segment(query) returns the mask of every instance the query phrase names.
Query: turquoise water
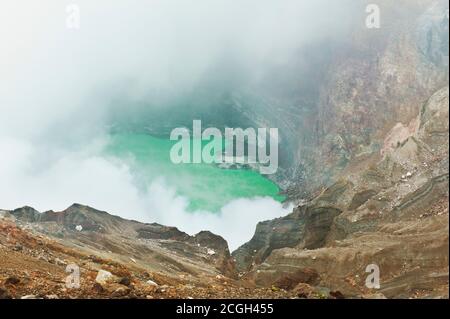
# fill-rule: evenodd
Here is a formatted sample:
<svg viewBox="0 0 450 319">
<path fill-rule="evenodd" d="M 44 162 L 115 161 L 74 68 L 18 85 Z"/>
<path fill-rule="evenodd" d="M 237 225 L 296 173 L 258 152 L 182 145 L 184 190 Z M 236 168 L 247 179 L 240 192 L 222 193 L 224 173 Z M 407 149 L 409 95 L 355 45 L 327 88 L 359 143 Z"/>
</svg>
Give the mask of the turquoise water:
<svg viewBox="0 0 450 319">
<path fill-rule="evenodd" d="M 245 169 L 222 169 L 212 164 L 173 164 L 170 159 L 170 149 L 177 142 L 141 133 L 116 133 L 111 135 L 111 141 L 106 150 L 107 155 L 119 158 L 128 162 L 134 175 L 142 185 L 147 185 L 156 178 L 164 177 L 169 186 L 175 187 L 178 194 L 189 198 L 190 202 L 188 211 L 205 210 L 216 212 L 233 199 L 242 198 L 251 198 L 261 196 L 269 196 L 278 201 L 283 201 L 284 197 L 278 194 L 279 190 L 276 184 L 261 175 L 256 171 Z"/>
</svg>

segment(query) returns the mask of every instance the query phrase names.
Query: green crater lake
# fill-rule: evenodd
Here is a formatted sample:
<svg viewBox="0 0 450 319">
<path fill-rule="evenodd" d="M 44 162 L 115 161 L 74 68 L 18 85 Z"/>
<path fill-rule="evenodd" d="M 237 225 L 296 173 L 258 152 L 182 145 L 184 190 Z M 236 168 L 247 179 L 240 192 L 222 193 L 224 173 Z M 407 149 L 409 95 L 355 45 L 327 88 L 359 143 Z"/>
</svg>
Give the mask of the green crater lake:
<svg viewBox="0 0 450 319">
<path fill-rule="evenodd" d="M 157 178 L 163 177 L 169 186 L 176 188 L 177 194 L 189 198 L 189 211 L 203 210 L 217 212 L 226 204 L 234 199 L 260 197 L 269 196 L 280 202 L 284 200 L 284 196 L 280 195 L 278 186 L 270 180 L 263 176 L 257 171 L 246 169 L 224 169 L 212 164 L 173 164 L 170 159 L 170 150 L 176 142 L 168 139 L 159 138 L 143 133 L 113 133 L 109 144 L 106 149 L 106 155 L 124 160 L 129 166 L 138 183 L 144 188 Z"/>
</svg>

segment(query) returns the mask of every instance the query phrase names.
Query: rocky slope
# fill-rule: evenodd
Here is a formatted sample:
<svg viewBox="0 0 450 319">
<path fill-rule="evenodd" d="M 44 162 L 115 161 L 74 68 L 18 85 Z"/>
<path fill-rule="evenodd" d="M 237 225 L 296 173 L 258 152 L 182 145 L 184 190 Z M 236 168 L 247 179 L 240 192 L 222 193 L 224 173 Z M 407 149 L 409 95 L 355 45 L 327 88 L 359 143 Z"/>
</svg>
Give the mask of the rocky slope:
<svg viewBox="0 0 450 319">
<path fill-rule="evenodd" d="M 292 292 L 255 287 L 237 282 L 234 278 L 233 265 L 230 259 L 227 246 L 223 239 L 208 232 L 202 232 L 192 237 L 173 228 L 152 224 L 143 224 L 126 220 L 80 205 L 75 205 L 62 212 L 53 212 L 39 213 L 27 207 L 11 211 L 2 211 L 0 215 L 0 299 L 8 298 L 34 299 L 83 298 L 141 298 L 145 299 L 164 298 L 287 298 L 295 296 Z"/>
<path fill-rule="evenodd" d="M 50 237 L 69 247 L 104 258 L 120 260 L 128 262 L 132 260 L 136 265 L 144 267 L 149 271 L 165 273 L 176 275 L 181 272 L 188 273 L 194 277 L 202 276 L 206 274 L 215 275 L 223 273 L 231 277 L 235 277 L 235 272 L 226 241 L 222 238 L 206 231 L 191 236 L 173 227 L 168 227 L 157 224 L 145 224 L 125 219 L 85 206 L 75 204 L 61 212 L 50 211 L 41 213 L 28 206 L 11 211 L 3 211 L 4 217 L 13 219 L 18 226 Z"/>
<path fill-rule="evenodd" d="M 433 94 L 421 109 L 417 109 L 418 117 L 412 119 L 410 125 L 396 124 L 387 135 L 379 155 L 371 159 L 371 164 L 351 167 L 344 171 L 340 180 L 327 188 L 309 203 L 297 208 L 288 216 L 259 224 L 252 240 L 233 253 L 239 271 L 248 279 L 260 285 L 280 285 L 290 289 L 299 284 L 328 287 L 349 296 L 363 295 L 369 291 L 365 286 L 365 268 L 372 263 L 378 265 L 381 273 L 381 293 L 387 297 L 448 296 L 448 256 L 449 242 L 448 215 L 449 143 L 448 132 L 449 126 L 448 107 L 449 91 L 447 86 Z"/>
</svg>

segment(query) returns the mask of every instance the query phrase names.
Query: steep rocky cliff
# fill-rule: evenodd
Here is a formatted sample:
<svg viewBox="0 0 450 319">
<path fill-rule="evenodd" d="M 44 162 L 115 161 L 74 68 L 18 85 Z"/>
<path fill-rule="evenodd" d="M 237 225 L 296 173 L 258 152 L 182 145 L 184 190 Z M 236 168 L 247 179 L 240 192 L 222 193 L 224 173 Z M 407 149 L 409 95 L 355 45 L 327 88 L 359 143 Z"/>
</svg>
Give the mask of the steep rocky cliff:
<svg viewBox="0 0 450 319">
<path fill-rule="evenodd" d="M 417 110 L 434 92 L 448 83 L 448 4 L 444 1 L 403 1 L 401 6 L 398 2 L 383 1 L 379 4 L 382 22 L 380 29 L 368 29 L 361 23 L 356 24 L 344 45 L 333 47 L 328 57 L 329 61 L 321 66 L 321 81 L 314 82 L 316 95 L 305 112 L 305 104 L 298 105 L 296 113 L 300 118 L 289 116 L 293 109 L 283 108 L 287 113 L 278 115 L 289 123 L 286 127 L 295 128 L 288 133 L 289 139 L 288 146 L 292 151 L 292 162 L 284 172 L 285 184 L 292 198 L 300 198 L 306 196 L 319 187 L 332 184 L 346 167 L 366 160 L 370 156 L 379 152 L 384 138 L 388 130 L 399 122 L 407 124 L 417 115 Z M 296 94 L 305 94 L 304 90 L 300 88 Z"/>
<path fill-rule="evenodd" d="M 261 285 L 280 285 L 286 288 L 293 288 L 298 284 L 322 285 L 340 291 L 345 295 L 363 295 L 371 291 L 365 287 L 365 267 L 375 263 L 381 271 L 381 293 L 388 297 L 410 297 L 415 295 L 448 296 L 448 251 L 449 247 L 448 210 L 449 121 L 448 112 L 449 91 L 447 86 L 433 94 L 423 106 L 416 111 L 417 117 L 412 119 L 410 125 L 402 126 L 396 125 L 387 135 L 377 157 L 369 167 L 348 167 L 342 175 L 341 179 L 326 189 L 309 203 L 295 209 L 292 214 L 276 220 L 260 223 L 252 240 L 233 253 L 239 270 L 244 277 Z"/>
<path fill-rule="evenodd" d="M 260 285 L 273 285 L 296 290 L 309 296 L 317 292 L 317 287 L 322 286 L 337 290 L 346 295 L 355 296 L 373 292 L 365 286 L 366 267 L 371 264 L 379 265 L 381 275 L 381 293 L 388 297 L 448 296 L 448 4 L 443 1 L 409 1 L 402 10 L 394 8 L 390 1 L 382 1 L 380 5 L 383 18 L 382 28 L 373 30 L 356 28 L 348 44 L 340 48 L 333 48 L 333 57 L 325 65 L 324 82 L 318 83 L 317 97 L 308 109 L 307 117 L 290 117 L 288 127 L 296 127 L 289 143 L 293 152 L 293 166 L 282 171 L 284 175 L 279 182 L 286 187 L 286 191 L 299 206 L 288 216 L 259 224 L 252 239 L 233 253 L 240 276 Z"/>
</svg>

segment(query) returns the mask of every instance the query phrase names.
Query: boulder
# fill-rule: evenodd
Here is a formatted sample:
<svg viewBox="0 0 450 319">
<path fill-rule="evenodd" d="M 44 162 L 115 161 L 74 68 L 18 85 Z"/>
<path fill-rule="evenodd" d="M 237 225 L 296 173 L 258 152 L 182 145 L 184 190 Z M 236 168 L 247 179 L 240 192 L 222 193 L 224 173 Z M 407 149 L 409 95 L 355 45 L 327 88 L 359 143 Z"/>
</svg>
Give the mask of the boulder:
<svg viewBox="0 0 450 319">
<path fill-rule="evenodd" d="M 98 284 L 102 285 L 106 284 L 115 280 L 116 278 L 113 274 L 107 271 L 103 270 L 99 270 L 95 280 Z"/>
</svg>

